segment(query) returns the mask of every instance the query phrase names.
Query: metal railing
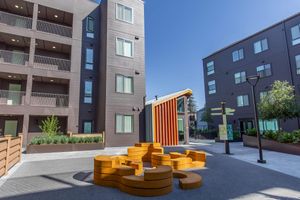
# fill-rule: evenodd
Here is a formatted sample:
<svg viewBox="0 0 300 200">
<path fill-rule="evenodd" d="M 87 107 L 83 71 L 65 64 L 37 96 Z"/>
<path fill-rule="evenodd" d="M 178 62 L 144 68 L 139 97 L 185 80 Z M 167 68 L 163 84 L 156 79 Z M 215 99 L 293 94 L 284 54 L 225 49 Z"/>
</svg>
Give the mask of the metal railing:
<svg viewBox="0 0 300 200">
<path fill-rule="evenodd" d="M 69 60 L 56 58 L 43 56 L 35 55 L 34 60 L 34 68 L 45 69 L 45 70 L 62 71 L 70 71 L 71 65 L 71 61 Z"/>
<path fill-rule="evenodd" d="M 14 51 L 0 50 L 0 63 L 8 63 L 20 65 L 27 65 L 27 63 L 29 60 L 29 54 L 24 53 L 16 51 Z"/>
<path fill-rule="evenodd" d="M 72 27 L 65 26 L 48 22 L 40 20 L 37 20 L 37 30 L 40 31 L 55 34 L 63 36 L 72 38 Z"/>
<path fill-rule="evenodd" d="M 42 93 L 36 92 L 32 92 L 31 97 L 30 103 L 32 106 L 36 106 L 55 107 L 68 107 L 69 105 L 69 95 L 61 94 Z"/>
<path fill-rule="evenodd" d="M 0 90 L 0 105 L 24 105 L 25 99 L 25 91 L 18 91 L 4 90 Z"/>
<path fill-rule="evenodd" d="M 22 28 L 31 29 L 32 27 L 32 19 L 28 17 L 24 17 L 22 16 L 9 13 L 1 11 L 0 12 L 0 23 L 6 24 L 12 26 L 20 27 Z"/>
</svg>

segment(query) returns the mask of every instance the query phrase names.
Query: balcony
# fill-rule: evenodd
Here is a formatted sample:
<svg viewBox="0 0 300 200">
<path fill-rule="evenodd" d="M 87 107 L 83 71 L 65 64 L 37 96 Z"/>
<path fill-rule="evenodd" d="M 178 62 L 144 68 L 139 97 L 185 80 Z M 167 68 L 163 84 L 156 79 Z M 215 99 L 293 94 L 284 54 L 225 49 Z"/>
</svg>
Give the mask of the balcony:
<svg viewBox="0 0 300 200">
<path fill-rule="evenodd" d="M 30 104 L 33 106 L 51 107 L 55 108 L 56 107 L 68 107 L 69 105 L 69 95 L 61 94 L 43 93 L 37 92 L 33 92 L 32 91 Z"/>
<path fill-rule="evenodd" d="M 56 58 L 43 56 L 37 55 L 35 55 L 34 60 L 34 68 L 45 69 L 43 70 L 61 71 L 70 71 L 71 65 L 71 61 L 69 60 Z"/>
<path fill-rule="evenodd" d="M 29 58 L 29 54 L 16 51 L 14 51 L 0 50 L 0 63 L 7 63 L 11 64 L 22 65 L 27 66 L 28 64 Z"/>
<path fill-rule="evenodd" d="M 12 26 L 14 26 L 29 29 L 33 28 L 32 27 L 32 20 L 31 18 L 22 16 L 9 13 L 1 11 L 0 12 L 0 23 Z"/>
<path fill-rule="evenodd" d="M 25 91 L 18 91 L 4 90 L 0 90 L 0 105 L 11 105 L 9 106 L 18 105 L 24 105 L 25 103 Z"/>
<path fill-rule="evenodd" d="M 40 20 L 38 20 L 37 23 L 37 30 L 40 31 L 45 32 L 62 36 L 72 38 L 72 27 L 65 26 L 53 23 Z"/>
</svg>

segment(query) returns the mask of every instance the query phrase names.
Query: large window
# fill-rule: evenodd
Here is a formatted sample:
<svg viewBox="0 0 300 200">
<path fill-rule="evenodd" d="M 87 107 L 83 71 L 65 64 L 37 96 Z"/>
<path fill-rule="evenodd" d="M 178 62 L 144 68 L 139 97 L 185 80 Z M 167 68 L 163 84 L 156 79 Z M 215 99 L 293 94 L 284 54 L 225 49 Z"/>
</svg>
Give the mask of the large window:
<svg viewBox="0 0 300 200">
<path fill-rule="evenodd" d="M 117 114 L 116 117 L 116 133 L 133 133 L 133 116 L 131 115 L 125 115 Z"/>
<path fill-rule="evenodd" d="M 300 55 L 296 55 L 298 56 L 295 56 L 296 66 L 297 74 L 300 74 Z"/>
<path fill-rule="evenodd" d="M 261 53 L 262 52 L 268 50 L 269 46 L 268 48 L 268 41 L 267 39 L 263 39 L 263 40 L 258 41 L 254 43 L 254 50 L 255 54 Z"/>
<path fill-rule="evenodd" d="M 86 51 L 86 58 L 85 69 L 92 70 L 93 70 L 94 62 L 94 50 L 91 48 L 87 48 Z"/>
<path fill-rule="evenodd" d="M 279 130 L 278 125 L 278 121 L 276 119 L 272 120 L 261 120 L 260 118 L 259 123 L 260 130 L 261 132 L 268 131 L 277 131 Z"/>
<path fill-rule="evenodd" d="M 267 65 L 262 65 L 257 67 L 257 73 L 261 78 L 270 76 L 272 75 L 271 66 L 270 64 L 265 64 Z"/>
<path fill-rule="evenodd" d="M 184 98 L 182 97 L 178 99 L 177 102 L 177 112 L 180 113 L 184 113 L 185 111 L 185 109 Z"/>
<path fill-rule="evenodd" d="M 207 63 L 207 75 L 210 75 L 215 73 L 214 66 L 214 61 L 210 61 L 212 62 Z"/>
<path fill-rule="evenodd" d="M 216 92 L 216 84 L 215 80 L 211 80 L 213 81 L 209 81 L 208 84 L 208 93 L 211 94 L 215 94 Z"/>
<path fill-rule="evenodd" d="M 233 61 L 234 62 L 244 59 L 244 50 L 242 49 L 238 49 L 240 50 L 237 50 L 232 53 L 232 57 Z"/>
<path fill-rule="evenodd" d="M 129 57 L 133 57 L 133 43 L 132 41 L 120 38 L 117 38 L 116 43 L 116 54 L 122 56 Z"/>
<path fill-rule="evenodd" d="M 297 25 L 291 28 L 292 40 L 292 44 L 295 45 L 300 44 L 300 24 Z"/>
<path fill-rule="evenodd" d="M 91 81 L 85 81 L 85 86 L 84 93 L 85 91 L 84 96 L 84 103 L 91 104 L 92 102 L 92 98 L 93 82 Z"/>
<path fill-rule="evenodd" d="M 246 72 L 245 71 L 241 72 L 235 73 L 234 77 L 235 79 L 235 84 L 238 84 L 246 82 Z"/>
<path fill-rule="evenodd" d="M 93 129 L 92 127 L 93 123 L 92 121 L 84 121 L 83 126 L 83 133 L 92 133 Z"/>
<path fill-rule="evenodd" d="M 238 96 L 237 99 L 237 106 L 240 107 L 249 106 L 249 96 L 247 95 L 240 95 L 242 96 Z"/>
<path fill-rule="evenodd" d="M 95 24 L 94 21 L 95 23 L 95 21 L 93 17 L 89 16 L 88 16 L 86 20 L 86 36 L 89 38 L 94 38 L 94 33 L 95 29 L 94 31 L 95 27 L 94 28 Z"/>
<path fill-rule="evenodd" d="M 263 100 L 269 93 L 269 91 L 264 91 L 260 92 L 260 100 Z"/>
<path fill-rule="evenodd" d="M 125 6 L 121 4 L 116 4 L 116 18 L 119 20 L 130 23 L 133 23 L 133 9 L 129 7 Z"/>
<path fill-rule="evenodd" d="M 129 77 L 121 75 L 116 75 L 116 92 L 120 93 L 124 93 L 131 94 L 133 93 L 133 77 Z"/>
</svg>

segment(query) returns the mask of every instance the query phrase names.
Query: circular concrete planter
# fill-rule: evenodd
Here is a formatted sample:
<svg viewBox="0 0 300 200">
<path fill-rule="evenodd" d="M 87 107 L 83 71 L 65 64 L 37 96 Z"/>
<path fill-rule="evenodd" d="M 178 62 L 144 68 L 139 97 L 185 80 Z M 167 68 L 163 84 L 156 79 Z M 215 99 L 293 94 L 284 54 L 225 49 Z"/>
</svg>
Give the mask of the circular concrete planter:
<svg viewBox="0 0 300 200">
<path fill-rule="evenodd" d="M 285 153 L 297 155 L 300 155 L 300 144 L 292 144 L 280 143 L 276 141 L 264 139 L 262 139 L 262 148 L 266 150 L 268 150 Z M 244 146 L 257 148 L 257 137 L 251 136 L 243 135 L 243 142 Z"/>
<path fill-rule="evenodd" d="M 104 143 L 88 143 L 84 144 L 53 144 L 35 145 L 30 145 L 32 144 L 27 145 L 26 152 L 27 154 L 40 153 L 44 153 L 61 152 L 80 151 L 97 150 L 104 149 L 105 147 Z"/>
</svg>

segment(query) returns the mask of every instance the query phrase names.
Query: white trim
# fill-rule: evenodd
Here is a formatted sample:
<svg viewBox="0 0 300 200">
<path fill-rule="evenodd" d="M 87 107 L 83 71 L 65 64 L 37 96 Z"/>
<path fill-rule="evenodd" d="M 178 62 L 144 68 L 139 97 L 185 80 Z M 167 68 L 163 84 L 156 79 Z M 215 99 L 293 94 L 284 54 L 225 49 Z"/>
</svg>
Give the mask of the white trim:
<svg viewBox="0 0 300 200">
<path fill-rule="evenodd" d="M 129 39 L 127 39 L 120 37 L 116 37 L 115 48 L 116 55 L 119 56 L 129 58 L 133 58 L 134 56 L 134 48 L 135 50 L 134 45 L 134 41 Z M 127 56 L 119 54 L 118 55 L 117 48 L 118 39 L 125 40 L 123 41 L 131 42 L 132 46 L 131 52 L 132 50 L 132 54 L 131 56 Z M 123 47 L 124 49 L 124 46 Z"/>
<path fill-rule="evenodd" d="M 115 16 L 116 20 L 130 24 L 134 24 L 134 10 L 133 8 L 120 3 L 115 3 Z M 118 18 L 118 5 L 120 5 L 131 9 L 132 13 L 132 18 L 130 23 L 130 21 L 126 21 L 126 20 Z"/>
</svg>

